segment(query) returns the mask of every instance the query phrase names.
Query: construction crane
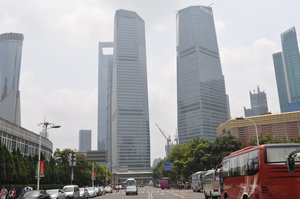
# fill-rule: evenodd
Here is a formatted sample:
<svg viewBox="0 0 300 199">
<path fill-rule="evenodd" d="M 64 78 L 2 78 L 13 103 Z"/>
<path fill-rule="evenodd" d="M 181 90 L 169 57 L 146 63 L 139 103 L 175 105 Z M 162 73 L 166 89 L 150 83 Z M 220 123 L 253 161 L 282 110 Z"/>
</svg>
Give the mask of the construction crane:
<svg viewBox="0 0 300 199">
<path fill-rule="evenodd" d="M 170 134 L 168 138 L 166 135 L 161 129 L 157 123 L 155 123 L 155 124 L 166 140 L 167 141 L 166 152 L 167 157 L 170 153 L 170 147 L 171 139 Z"/>
</svg>

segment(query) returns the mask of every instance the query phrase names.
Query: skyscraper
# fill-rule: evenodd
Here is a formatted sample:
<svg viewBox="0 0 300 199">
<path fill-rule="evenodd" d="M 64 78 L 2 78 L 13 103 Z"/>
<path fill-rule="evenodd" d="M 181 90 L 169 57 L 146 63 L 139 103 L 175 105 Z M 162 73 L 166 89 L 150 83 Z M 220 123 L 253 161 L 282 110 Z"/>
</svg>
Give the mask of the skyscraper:
<svg viewBox="0 0 300 199">
<path fill-rule="evenodd" d="M 21 125 L 20 104 L 19 82 L 21 61 L 22 47 L 24 37 L 22 34 L 14 33 L 5 33 L 0 35 L 0 117 L 20 126 Z"/>
<path fill-rule="evenodd" d="M 216 34 L 214 23 L 212 8 L 204 6 L 193 6 L 180 10 L 177 14 L 177 100 L 178 122 L 178 128 L 179 144 L 185 143 L 195 137 L 200 137 L 212 141 L 216 138 L 216 129 L 219 125 L 227 120 L 229 115 L 227 97 L 225 91 L 225 87 L 224 78 L 222 72 Z"/>
<path fill-rule="evenodd" d="M 126 168 L 129 170 L 150 170 L 150 140 L 149 119 L 148 100 L 147 75 L 145 33 L 145 27 L 143 19 L 134 12 L 125 10 L 117 10 L 115 14 L 114 35 L 114 45 L 112 85 L 112 158 L 112 165 L 113 169 Z"/>
<path fill-rule="evenodd" d="M 300 111 L 300 58 L 298 45 L 296 31 L 295 26 L 286 31 L 281 34 L 282 52 L 280 52 L 273 54 L 273 59 L 275 71 L 278 92 L 281 112 L 296 111 Z"/>
<path fill-rule="evenodd" d="M 86 152 L 91 150 L 91 130 L 80 130 L 79 133 L 79 152 L 81 152 L 86 153 Z"/>
<path fill-rule="evenodd" d="M 257 91 L 256 93 L 254 89 L 252 93 L 252 91 L 249 91 L 251 105 L 251 109 L 246 109 L 244 106 L 244 109 L 245 117 L 254 116 L 267 113 L 268 111 L 268 107 L 266 93 L 263 91 L 261 92 L 259 87 L 257 87 Z"/>
<path fill-rule="evenodd" d="M 98 146 L 98 150 L 103 150 L 107 151 L 107 156 L 108 166 L 111 167 L 111 103 L 112 81 L 113 55 L 113 52 L 109 52 L 105 55 L 105 49 L 113 49 L 113 42 L 99 42 L 99 59 L 98 64 L 99 62 L 98 83 Z"/>
</svg>

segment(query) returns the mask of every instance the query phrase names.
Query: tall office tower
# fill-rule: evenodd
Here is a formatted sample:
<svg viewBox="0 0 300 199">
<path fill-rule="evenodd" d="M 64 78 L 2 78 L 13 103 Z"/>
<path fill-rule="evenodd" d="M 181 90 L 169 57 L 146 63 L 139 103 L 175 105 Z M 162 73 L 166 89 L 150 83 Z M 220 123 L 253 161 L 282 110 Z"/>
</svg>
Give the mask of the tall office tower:
<svg viewBox="0 0 300 199">
<path fill-rule="evenodd" d="M 22 47 L 24 37 L 22 34 L 14 33 L 5 33 L 0 35 L 0 117 L 20 126 L 21 125 L 20 102 L 19 82 L 21 61 Z"/>
<path fill-rule="evenodd" d="M 182 144 L 196 137 L 200 137 L 212 141 L 216 139 L 216 129 L 219 125 L 227 120 L 229 114 L 227 96 L 225 92 L 225 87 L 224 78 L 222 72 L 219 53 L 213 15 L 212 8 L 204 6 L 193 6 L 180 10 L 177 14 L 177 100 L 178 122 L 178 128 L 179 144 Z"/>
<path fill-rule="evenodd" d="M 112 78 L 113 56 L 113 52 L 109 50 L 113 49 L 113 42 L 99 42 L 99 57 L 98 64 L 99 62 L 98 83 L 98 146 L 98 150 L 103 150 L 107 151 L 107 159 L 109 168 L 111 168 L 111 102 L 112 82 Z"/>
<path fill-rule="evenodd" d="M 114 35 L 113 79 L 112 98 L 112 163 L 113 170 L 117 170 L 126 168 L 129 170 L 150 170 L 150 141 L 149 118 L 148 101 L 147 78 L 146 52 L 145 35 L 145 27 L 143 19 L 134 12 L 125 10 L 117 10 L 115 14 Z"/>
<path fill-rule="evenodd" d="M 251 104 L 251 109 L 244 108 L 245 117 L 254 116 L 264 114 L 268 112 L 268 107 L 266 93 L 263 91 L 261 92 L 259 87 L 257 87 L 257 94 L 254 89 L 252 94 L 252 91 L 249 91 L 250 98 Z"/>
<path fill-rule="evenodd" d="M 300 111 L 300 58 L 298 45 L 296 32 L 295 27 L 293 27 L 286 31 L 281 34 L 282 52 L 280 52 L 273 54 L 273 59 L 275 71 L 278 92 L 281 112 L 296 111 Z"/>
<path fill-rule="evenodd" d="M 91 150 L 91 130 L 80 130 L 79 133 L 79 152 L 81 152 L 86 153 L 86 152 Z"/>
</svg>

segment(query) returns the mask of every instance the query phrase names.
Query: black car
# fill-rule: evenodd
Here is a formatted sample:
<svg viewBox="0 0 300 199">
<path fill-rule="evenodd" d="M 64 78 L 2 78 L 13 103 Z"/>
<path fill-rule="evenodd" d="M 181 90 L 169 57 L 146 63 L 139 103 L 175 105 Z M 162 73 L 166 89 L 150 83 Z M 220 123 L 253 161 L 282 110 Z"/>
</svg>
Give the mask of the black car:
<svg viewBox="0 0 300 199">
<path fill-rule="evenodd" d="M 20 197 L 18 198 L 23 199 L 51 199 L 51 196 L 44 190 L 32 190 L 34 191 L 30 191 L 25 193 Z"/>
</svg>

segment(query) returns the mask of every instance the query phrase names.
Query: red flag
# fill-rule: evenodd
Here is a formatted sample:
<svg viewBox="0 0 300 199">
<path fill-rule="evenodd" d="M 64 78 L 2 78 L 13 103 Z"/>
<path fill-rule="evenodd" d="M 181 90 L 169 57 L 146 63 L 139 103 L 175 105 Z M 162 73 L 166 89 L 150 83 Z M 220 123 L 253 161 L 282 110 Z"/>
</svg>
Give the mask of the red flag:
<svg viewBox="0 0 300 199">
<path fill-rule="evenodd" d="M 44 177 L 45 175 L 45 160 L 41 160 L 40 163 L 40 177 Z"/>
</svg>

